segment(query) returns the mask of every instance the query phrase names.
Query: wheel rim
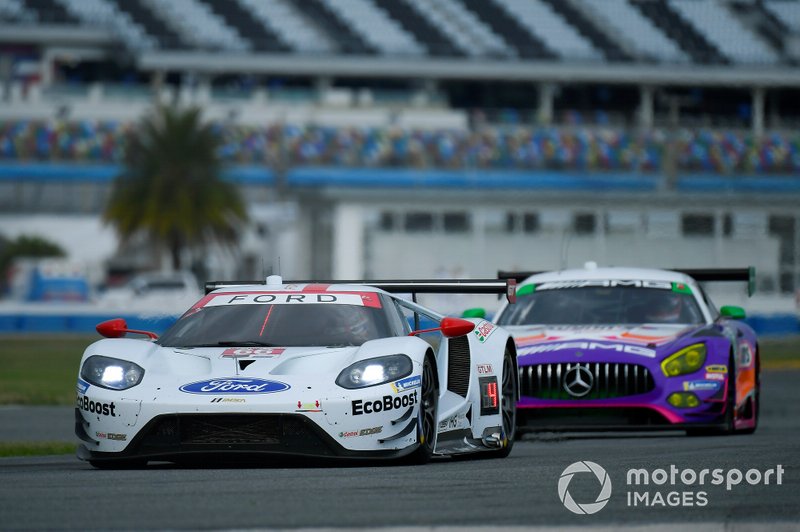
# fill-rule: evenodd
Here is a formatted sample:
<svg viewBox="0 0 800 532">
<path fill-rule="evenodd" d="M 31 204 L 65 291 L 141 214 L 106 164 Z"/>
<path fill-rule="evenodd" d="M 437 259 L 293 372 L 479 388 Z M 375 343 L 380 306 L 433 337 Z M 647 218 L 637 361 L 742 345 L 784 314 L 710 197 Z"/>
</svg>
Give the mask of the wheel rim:
<svg viewBox="0 0 800 532">
<path fill-rule="evenodd" d="M 436 397 L 435 379 L 432 365 L 426 360 L 424 366 L 423 372 L 421 396 L 421 406 L 422 432 L 424 439 L 423 445 L 428 449 L 432 451 L 433 447 L 436 427 L 435 411 Z"/>
<path fill-rule="evenodd" d="M 513 439 L 516 425 L 516 382 L 514 376 L 514 367 L 510 357 L 507 354 L 504 358 L 502 384 L 502 416 L 503 428 L 506 436 L 509 440 Z"/>
</svg>

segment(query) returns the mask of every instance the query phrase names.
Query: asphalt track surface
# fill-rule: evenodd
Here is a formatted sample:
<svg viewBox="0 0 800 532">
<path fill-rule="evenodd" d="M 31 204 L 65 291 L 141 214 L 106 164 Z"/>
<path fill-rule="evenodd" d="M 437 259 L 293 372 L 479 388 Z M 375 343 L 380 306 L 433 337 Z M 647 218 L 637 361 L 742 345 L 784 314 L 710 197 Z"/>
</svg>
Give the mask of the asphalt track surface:
<svg viewBox="0 0 800 532">
<path fill-rule="evenodd" d="M 687 437 L 680 433 L 594 434 L 545 434 L 518 442 L 510 457 L 504 460 L 439 460 L 425 466 L 265 464 L 232 467 L 180 468 L 165 464 L 134 471 L 98 471 L 70 456 L 0 459 L 0 529 L 246 529 L 316 527 L 469 527 L 587 525 L 609 529 L 622 525 L 663 525 L 657 528 L 670 530 L 679 525 L 714 530 L 741 526 L 782 530 L 800 530 L 800 406 L 797 401 L 800 371 L 764 373 L 761 427 L 754 435 L 723 437 Z M 773 474 L 770 485 L 748 485 L 746 481 L 728 491 L 724 486 L 670 485 L 631 486 L 625 481 L 630 468 L 667 469 L 671 466 L 697 471 L 714 468 L 767 471 L 780 465 L 785 469 L 779 486 Z M 607 469 L 613 490 L 607 506 L 593 515 L 574 515 L 559 502 L 558 479 L 569 464 L 589 460 Z M 630 491 L 654 493 L 691 492 L 695 502 L 700 491 L 705 492 L 706 506 L 629 506 L 626 499 Z M 601 485 L 593 475 L 586 473 L 574 476 L 568 491 L 578 503 L 594 503 Z"/>
</svg>

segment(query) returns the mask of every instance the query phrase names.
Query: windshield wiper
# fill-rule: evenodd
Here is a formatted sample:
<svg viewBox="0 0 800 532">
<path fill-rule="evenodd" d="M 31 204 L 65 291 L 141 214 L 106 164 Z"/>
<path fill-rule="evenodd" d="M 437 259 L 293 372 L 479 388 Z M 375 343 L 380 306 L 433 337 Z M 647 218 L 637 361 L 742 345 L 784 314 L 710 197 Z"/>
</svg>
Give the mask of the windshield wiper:
<svg viewBox="0 0 800 532">
<path fill-rule="evenodd" d="M 222 341 L 214 343 L 200 344 L 195 344 L 180 346 L 171 346 L 174 347 L 178 347 L 187 349 L 192 348 L 224 347 L 278 347 L 277 344 L 255 341 L 231 340 L 229 341 Z"/>
</svg>

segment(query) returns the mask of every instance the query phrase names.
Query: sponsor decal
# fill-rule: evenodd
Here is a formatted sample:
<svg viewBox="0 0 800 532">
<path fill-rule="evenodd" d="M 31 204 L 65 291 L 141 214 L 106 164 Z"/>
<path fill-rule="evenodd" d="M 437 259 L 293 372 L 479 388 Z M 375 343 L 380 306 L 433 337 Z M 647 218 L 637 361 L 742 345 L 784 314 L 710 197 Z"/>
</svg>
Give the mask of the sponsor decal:
<svg viewBox="0 0 800 532">
<path fill-rule="evenodd" d="M 297 407 L 296 412 L 322 412 L 320 400 L 316 400 L 315 402 L 307 402 L 305 403 L 301 401 L 297 401 Z"/>
<path fill-rule="evenodd" d="M 243 348 L 230 348 L 223 351 L 222 356 L 225 357 L 275 357 L 281 355 L 285 350 L 285 348 L 254 347 L 253 347 L 247 347 Z"/>
<path fill-rule="evenodd" d="M 705 373 L 705 380 L 723 381 L 726 379 L 725 374 L 719 373 Z"/>
<path fill-rule="evenodd" d="M 466 414 L 462 413 L 451 416 L 450 417 L 440 421 L 438 425 L 438 432 L 442 433 L 461 429 L 468 428 L 469 424 Z"/>
<path fill-rule="evenodd" d="M 416 388 L 421 386 L 421 376 L 417 375 L 418 376 L 411 376 L 393 383 L 391 385 L 395 393 L 400 393 L 411 389 Z"/>
<path fill-rule="evenodd" d="M 180 391 L 193 394 L 212 394 L 216 395 L 231 394 L 264 394 L 281 392 L 291 389 L 289 385 L 283 382 L 266 380 L 258 378 L 230 377 L 232 378 L 219 378 L 193 382 L 184 385 L 179 388 Z"/>
<path fill-rule="evenodd" d="M 213 398 L 210 402 L 213 403 L 245 403 L 246 399 L 242 398 L 222 397 Z"/>
<path fill-rule="evenodd" d="M 215 295 L 208 300 L 204 306 L 209 307 L 231 305 L 255 305 L 260 304 L 267 305 L 318 304 L 334 304 L 364 306 L 380 308 L 380 302 L 377 293 L 344 293 L 338 292 L 334 293 L 328 292 L 304 293 L 270 292 L 232 293 Z"/>
<path fill-rule="evenodd" d="M 115 410 L 116 406 L 114 402 L 104 403 L 97 401 L 93 401 L 84 395 L 78 394 L 77 397 L 76 405 L 80 410 L 94 414 L 106 416 L 116 417 Z"/>
<path fill-rule="evenodd" d="M 599 349 L 610 350 L 651 358 L 655 358 L 656 354 L 656 350 L 640 346 L 616 343 L 608 343 L 581 341 L 567 342 L 528 346 L 520 349 L 519 355 L 527 355 L 539 353 L 544 353 L 569 349 L 579 349 L 590 350 Z"/>
<path fill-rule="evenodd" d="M 400 396 L 394 396 L 386 395 L 379 399 L 373 401 L 355 400 L 351 402 L 352 412 L 353 416 L 376 413 L 384 411 L 389 411 L 415 405 L 418 400 L 418 392 L 414 391 L 406 395 Z"/>
<path fill-rule="evenodd" d="M 753 350 L 749 343 L 744 341 L 739 344 L 740 351 L 739 354 L 739 362 L 741 367 L 747 367 L 751 365 L 753 361 Z"/>
<path fill-rule="evenodd" d="M 490 364 L 478 364 L 477 367 L 477 373 L 480 374 L 492 374 L 494 373 L 493 366 Z"/>
<path fill-rule="evenodd" d="M 692 290 L 691 289 L 687 284 L 674 282 L 671 284 L 673 285 L 672 290 L 675 292 L 687 294 L 692 294 Z"/>
<path fill-rule="evenodd" d="M 367 428 L 359 430 L 351 431 L 344 431 L 339 433 L 339 438 L 345 438 L 365 436 L 380 434 L 382 431 L 383 426 L 376 426 L 378 427 Z"/>
<path fill-rule="evenodd" d="M 90 386 L 90 384 L 86 382 L 79 378 L 77 382 L 76 387 L 77 392 L 84 395 Z"/>
<path fill-rule="evenodd" d="M 96 432 L 96 437 L 103 439 L 118 441 L 127 441 L 127 434 L 115 433 Z"/>
<path fill-rule="evenodd" d="M 627 280 L 584 280 L 548 282 L 536 285 L 536 291 L 571 288 L 598 287 L 612 288 L 617 287 L 652 288 L 668 290 L 673 290 L 673 283 L 665 281 Z"/>
<path fill-rule="evenodd" d="M 485 320 L 479 322 L 473 331 L 479 342 L 484 343 L 496 328 L 493 324 Z"/>
<path fill-rule="evenodd" d="M 707 365 L 705 368 L 706 371 L 710 373 L 719 373 L 724 374 L 728 372 L 728 369 L 726 365 Z"/>
<path fill-rule="evenodd" d="M 683 383 L 683 387 L 685 391 L 714 391 L 718 390 L 720 386 L 720 382 L 716 381 L 710 381 L 691 381 Z"/>
</svg>

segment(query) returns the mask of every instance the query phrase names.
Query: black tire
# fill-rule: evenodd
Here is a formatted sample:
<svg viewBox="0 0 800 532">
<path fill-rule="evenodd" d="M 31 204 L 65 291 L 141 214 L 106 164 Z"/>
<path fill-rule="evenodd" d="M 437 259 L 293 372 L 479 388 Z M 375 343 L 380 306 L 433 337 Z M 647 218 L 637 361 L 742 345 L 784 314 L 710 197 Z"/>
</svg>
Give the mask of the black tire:
<svg viewBox="0 0 800 532">
<path fill-rule="evenodd" d="M 437 432 L 438 388 L 436 376 L 436 369 L 430 356 L 426 356 L 423 365 L 418 423 L 418 438 L 420 442 L 417 449 L 409 457 L 411 464 L 423 464 L 428 463 L 434 454 Z"/>
<path fill-rule="evenodd" d="M 127 460 L 89 460 L 90 465 L 96 469 L 105 470 L 123 470 L 140 469 L 146 467 L 148 461 L 139 459 L 131 459 Z"/>
<path fill-rule="evenodd" d="M 687 429 L 687 435 L 692 436 L 702 436 L 729 435 L 735 432 L 736 381 L 736 370 L 733 358 L 729 360 L 727 384 L 727 398 L 724 419 L 719 427 L 698 428 L 694 429 Z"/>
<path fill-rule="evenodd" d="M 504 434 L 503 448 L 494 452 L 494 456 L 498 458 L 504 458 L 509 455 L 513 447 L 516 436 L 516 415 L 517 393 L 516 367 L 514 363 L 514 353 L 506 349 L 504 356 L 501 389 L 501 397 L 500 410 L 503 426 L 503 436 Z"/>
</svg>

